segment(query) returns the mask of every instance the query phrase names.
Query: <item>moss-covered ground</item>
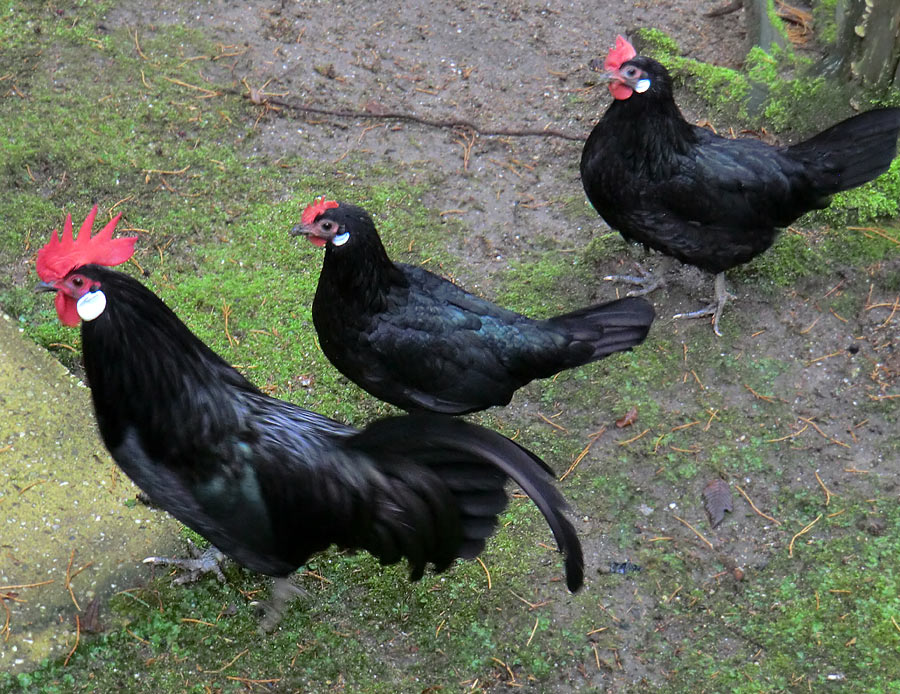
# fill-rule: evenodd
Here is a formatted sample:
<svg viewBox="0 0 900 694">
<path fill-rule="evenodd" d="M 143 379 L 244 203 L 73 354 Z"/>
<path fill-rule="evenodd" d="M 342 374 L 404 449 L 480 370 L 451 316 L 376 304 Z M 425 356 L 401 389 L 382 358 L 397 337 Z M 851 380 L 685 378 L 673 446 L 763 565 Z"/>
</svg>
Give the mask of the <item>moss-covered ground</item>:
<svg viewBox="0 0 900 694">
<path fill-rule="evenodd" d="M 741 300 L 726 311 L 721 341 L 705 325 L 673 323 L 674 304 L 657 305 L 661 319 L 642 348 L 522 389 L 511 407 L 473 418 L 522 441 L 566 475 L 560 486 L 575 510 L 589 569 L 585 591 L 570 597 L 560 582 L 562 567 L 541 517 L 526 499 L 514 498 L 483 558 L 410 585 L 402 566 L 382 567 L 369 556 L 328 552 L 314 559 L 296 578 L 308 593 L 291 608 L 277 633 L 260 637 L 255 602 L 269 591 L 268 580 L 231 564 L 225 586 L 212 580 L 176 587 L 158 572 L 102 606 L 110 626 L 100 635 L 83 634 L 71 657 L 0 677 L 0 692 L 323 692 L 554 691 L 769 692 L 900 691 L 900 533 L 896 299 L 900 286 L 900 232 L 896 225 L 898 168 L 873 189 L 843 195 L 832 212 L 784 234 L 769 253 L 729 275 L 742 289 Z M 430 182 L 399 165 L 353 157 L 327 163 L 291 152 L 275 158 L 261 145 L 260 107 L 245 99 L 224 65 L 235 51 L 196 25 L 106 22 L 114 3 L 2 1 L 0 29 L 0 189 L 0 307 L 77 373 L 80 334 L 60 325 L 48 297 L 32 293 L 34 253 L 69 211 L 78 222 L 96 201 L 103 216 L 122 211 L 120 231 L 139 235 L 137 256 L 125 268 L 159 294 L 194 332 L 269 393 L 360 426 L 392 409 L 367 397 L 337 374 L 318 349 L 309 313 L 321 259 L 319 250 L 287 236 L 305 203 L 321 192 L 362 205 L 373 214 L 392 257 L 452 274 L 466 274 L 468 259 L 453 252 L 470 232 L 465 223 L 422 204 Z M 500 304 L 540 317 L 589 302 L 612 259 L 629 255 L 618 236 L 605 231 L 572 252 L 547 233 L 479 283 Z M 717 530 L 709 529 L 699 492 L 715 477 L 730 482 L 735 510 Z M 569 196 L 562 201 L 559 224 L 597 225 L 594 214 Z M 613 423 L 635 406 L 638 421 L 622 430 Z M 609 569 L 626 560 L 642 568 L 624 575 Z"/>
</svg>

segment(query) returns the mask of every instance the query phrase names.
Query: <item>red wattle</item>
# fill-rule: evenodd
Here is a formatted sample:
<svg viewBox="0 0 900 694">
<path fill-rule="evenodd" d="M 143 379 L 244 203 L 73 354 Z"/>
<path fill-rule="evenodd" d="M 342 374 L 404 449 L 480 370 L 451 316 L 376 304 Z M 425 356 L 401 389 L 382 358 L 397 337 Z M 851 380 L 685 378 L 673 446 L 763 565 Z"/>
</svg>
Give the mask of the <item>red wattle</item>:
<svg viewBox="0 0 900 694">
<path fill-rule="evenodd" d="M 80 319 L 77 310 L 76 301 L 72 298 L 60 291 L 56 293 L 55 304 L 59 319 L 63 324 L 72 327 L 79 325 Z"/>
<path fill-rule="evenodd" d="M 633 92 L 632 88 L 620 82 L 611 82 L 608 86 L 610 92 L 615 99 L 622 100 L 629 99 Z"/>
</svg>

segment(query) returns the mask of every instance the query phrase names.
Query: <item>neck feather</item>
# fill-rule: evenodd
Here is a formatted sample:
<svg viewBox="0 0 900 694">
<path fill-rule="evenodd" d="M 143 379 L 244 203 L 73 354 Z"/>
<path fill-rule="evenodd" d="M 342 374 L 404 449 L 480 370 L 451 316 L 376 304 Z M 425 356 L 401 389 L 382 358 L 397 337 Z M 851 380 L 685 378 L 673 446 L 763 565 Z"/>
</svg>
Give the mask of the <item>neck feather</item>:
<svg viewBox="0 0 900 694">
<path fill-rule="evenodd" d="M 82 337 L 85 369 L 102 435 L 108 447 L 113 450 L 126 430 L 132 428 L 139 430 L 145 446 L 161 454 L 169 447 L 190 449 L 189 439 L 236 424 L 239 416 L 234 404 L 235 391 L 259 392 L 256 388 L 194 335 L 158 297 L 137 281 L 121 273 L 103 270 L 101 283 L 108 300 L 106 310 L 96 320 L 82 323 Z"/>
</svg>

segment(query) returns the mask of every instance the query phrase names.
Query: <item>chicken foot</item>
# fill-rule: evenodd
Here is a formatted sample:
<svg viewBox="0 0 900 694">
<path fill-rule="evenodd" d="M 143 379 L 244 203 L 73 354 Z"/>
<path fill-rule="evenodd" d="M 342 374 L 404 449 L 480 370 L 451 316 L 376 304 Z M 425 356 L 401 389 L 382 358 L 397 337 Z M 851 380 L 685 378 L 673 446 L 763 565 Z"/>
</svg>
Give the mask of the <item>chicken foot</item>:
<svg viewBox="0 0 900 694">
<path fill-rule="evenodd" d="M 629 284 L 639 287 L 629 292 L 625 295 L 631 297 L 642 296 L 650 293 L 665 285 L 664 279 L 655 275 L 651 272 L 647 270 L 639 263 L 635 262 L 634 264 L 639 275 L 609 275 L 602 278 L 606 281 L 611 281 Z"/>
<path fill-rule="evenodd" d="M 715 301 L 707 306 L 696 311 L 685 313 L 680 313 L 673 316 L 674 319 L 689 318 L 698 318 L 708 316 L 713 316 L 712 324 L 715 334 L 721 338 L 722 334 L 719 329 L 719 321 L 726 303 L 730 299 L 736 299 L 737 297 L 727 291 L 725 284 L 725 276 L 723 271 L 715 275 Z"/>
<path fill-rule="evenodd" d="M 179 585 L 196 581 L 204 574 L 213 573 L 220 582 L 225 583 L 226 579 L 221 569 L 221 565 L 226 557 L 220 550 L 213 546 L 201 551 L 194 543 L 188 540 L 191 557 L 187 558 L 148 557 L 143 560 L 145 564 L 173 566 L 186 572 L 175 578 L 171 583 Z"/>
<path fill-rule="evenodd" d="M 269 601 L 260 601 L 252 604 L 260 606 L 263 610 L 259 625 L 260 633 L 265 634 L 271 633 L 278 625 L 290 604 L 295 598 L 308 596 L 308 592 L 295 585 L 288 577 L 275 577 Z"/>
</svg>

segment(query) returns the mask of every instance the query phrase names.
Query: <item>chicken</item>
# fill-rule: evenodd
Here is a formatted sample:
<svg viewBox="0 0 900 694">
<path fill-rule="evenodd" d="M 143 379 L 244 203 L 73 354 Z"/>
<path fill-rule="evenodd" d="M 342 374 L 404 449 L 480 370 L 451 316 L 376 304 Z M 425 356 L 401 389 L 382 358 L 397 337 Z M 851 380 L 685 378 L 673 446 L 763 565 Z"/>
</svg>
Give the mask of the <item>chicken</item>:
<svg viewBox="0 0 900 694">
<path fill-rule="evenodd" d="M 468 293 L 451 282 L 421 268 L 390 261 L 370 216 L 361 207 L 320 199 L 305 209 L 300 222 L 291 233 L 304 235 L 315 245 L 325 247 L 324 260 L 313 304 L 313 320 L 323 352 L 341 373 L 377 398 L 410 411 L 423 410 L 457 415 L 508 403 L 516 390 L 536 378 L 543 378 L 635 346 L 644 340 L 654 317 L 653 307 L 642 299 L 625 299 L 582 309 L 545 320 L 532 320 Z"/>
<path fill-rule="evenodd" d="M 682 317 L 712 315 L 715 332 L 719 334 L 718 322 L 729 295 L 725 291 L 724 272 L 759 255 L 772 245 L 778 229 L 786 226 L 810 210 L 827 207 L 832 194 L 861 185 L 887 170 L 896 154 L 900 115 L 898 107 L 869 111 L 839 123 L 799 144 L 778 148 L 754 139 L 727 139 L 685 121 L 673 99 L 671 78 L 664 67 L 653 59 L 639 55 L 621 35 L 603 65 L 614 100 L 585 143 L 580 164 L 581 177 L 588 199 L 605 221 L 627 239 L 716 274 L 716 302 L 705 309 Z"/>
<path fill-rule="evenodd" d="M 264 394 L 196 337 L 158 297 L 130 276 L 104 267 L 126 261 L 133 252 L 135 238 L 111 238 L 118 216 L 91 239 L 95 207 L 74 240 L 69 216 L 60 240 L 55 233 L 37 255 L 38 290 L 55 292 L 59 319 L 67 325 L 81 325 L 84 366 L 102 439 L 119 467 L 157 504 L 245 568 L 275 577 L 287 577 L 316 553 L 332 546 L 370 552 L 386 565 L 407 558 L 412 580 L 419 580 L 428 564 L 443 572 L 457 557 L 473 558 L 481 552 L 507 502 L 503 484 L 510 478 L 540 507 L 564 555 L 567 586 L 574 592 L 583 584 L 583 559 L 579 539 L 564 514 L 566 502 L 552 483 L 549 468 L 533 454 L 491 430 L 447 417 L 421 414 L 387 418 L 360 430 Z"/>
</svg>

